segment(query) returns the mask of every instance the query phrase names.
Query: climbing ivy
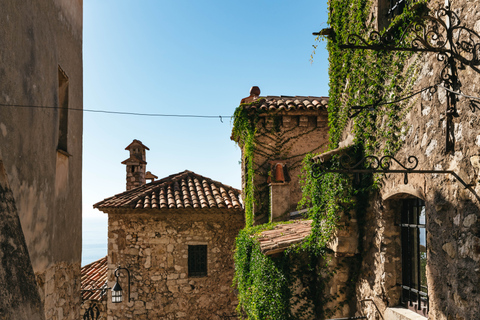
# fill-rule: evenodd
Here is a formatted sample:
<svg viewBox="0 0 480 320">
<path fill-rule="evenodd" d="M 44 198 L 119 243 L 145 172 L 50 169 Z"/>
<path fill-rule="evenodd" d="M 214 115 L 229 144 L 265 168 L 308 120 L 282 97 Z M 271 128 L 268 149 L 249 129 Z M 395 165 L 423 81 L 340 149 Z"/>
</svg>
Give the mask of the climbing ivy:
<svg viewBox="0 0 480 320">
<path fill-rule="evenodd" d="M 243 159 L 242 159 L 245 170 L 244 171 L 244 186 L 243 190 L 245 207 L 246 226 L 252 226 L 254 221 L 254 215 L 253 211 L 254 205 L 254 194 L 255 190 L 254 185 L 254 163 L 255 137 L 258 119 L 258 114 L 249 114 L 246 108 L 247 104 L 241 104 L 235 111 L 233 118 L 233 123 L 232 140 L 236 141 L 243 149 Z M 259 101 L 251 103 L 253 104 L 259 103 Z"/>
<path fill-rule="evenodd" d="M 254 192 L 253 179 L 255 172 L 253 157 L 258 114 L 249 112 L 242 104 L 235 112 L 233 138 L 243 146 L 245 166 L 245 189 L 246 227 L 236 238 L 234 286 L 238 289 L 238 313 L 250 319 L 291 319 L 324 318 L 336 312 L 325 308 L 325 304 L 337 296 L 326 294 L 325 287 L 335 270 L 329 266 L 328 253 L 328 244 L 338 227 L 339 213 L 349 214 L 354 209 L 359 226 L 359 252 L 362 252 L 363 226 L 369 193 L 376 186 L 373 177 L 364 174 L 358 182 L 352 181 L 352 177 L 338 173 L 316 173 L 311 161 L 314 155 L 307 155 L 303 162 L 302 187 L 303 197 L 298 208 L 309 208 L 307 217 L 313 221 L 311 235 L 300 245 L 290 248 L 276 258 L 261 254 L 258 238 L 262 231 L 274 228 L 272 224 L 253 227 L 254 220 L 253 213 Z M 335 41 L 328 41 L 330 87 L 328 108 L 330 149 L 336 149 L 344 138 L 346 128 L 350 123 L 355 145 L 348 151 L 353 161 L 367 155 L 393 155 L 401 148 L 402 138 L 409 126 L 404 119 L 414 102 L 410 100 L 402 103 L 382 105 L 361 111 L 351 121 L 352 107 L 395 100 L 408 94 L 416 81 L 417 61 L 411 52 L 387 52 L 356 50 L 341 50 L 337 44 L 346 43 L 349 34 L 365 35 L 374 29 L 373 20 L 370 15 L 373 0 L 329 0 L 329 25 L 335 32 Z M 401 34 L 410 23 L 425 12 L 427 0 L 407 1 L 406 10 L 391 22 L 389 29 L 382 31 L 395 35 Z M 359 273 L 362 257 L 358 253 L 352 260 L 349 270 L 350 286 L 343 289 L 347 294 L 347 300 L 355 294 L 354 286 Z M 300 297 L 295 295 L 295 286 L 300 283 L 304 286 Z M 338 159 L 334 156 L 327 164 L 332 167 L 338 166 Z M 342 308 L 341 302 L 336 308 Z"/>
</svg>

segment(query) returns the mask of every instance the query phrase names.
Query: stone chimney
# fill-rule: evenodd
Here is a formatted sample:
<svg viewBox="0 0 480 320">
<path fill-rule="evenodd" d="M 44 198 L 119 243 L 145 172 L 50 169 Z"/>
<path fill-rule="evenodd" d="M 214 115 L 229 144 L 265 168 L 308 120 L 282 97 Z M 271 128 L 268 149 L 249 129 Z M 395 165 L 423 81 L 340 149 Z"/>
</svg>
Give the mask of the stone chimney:
<svg viewBox="0 0 480 320">
<path fill-rule="evenodd" d="M 142 185 L 146 183 L 146 151 L 150 149 L 144 145 L 143 145 L 141 141 L 135 139 L 132 143 L 125 148 L 125 150 L 129 150 L 130 153 L 130 157 L 122 162 L 121 163 L 126 165 L 126 189 L 127 191 Z"/>
<path fill-rule="evenodd" d="M 283 160 L 276 160 L 272 161 L 269 161 L 270 167 L 269 175 L 267 179 L 270 189 L 270 222 L 282 221 L 286 219 L 286 214 L 290 211 L 291 207 L 290 195 L 291 191 L 290 178 L 287 167 L 287 161 Z"/>
</svg>

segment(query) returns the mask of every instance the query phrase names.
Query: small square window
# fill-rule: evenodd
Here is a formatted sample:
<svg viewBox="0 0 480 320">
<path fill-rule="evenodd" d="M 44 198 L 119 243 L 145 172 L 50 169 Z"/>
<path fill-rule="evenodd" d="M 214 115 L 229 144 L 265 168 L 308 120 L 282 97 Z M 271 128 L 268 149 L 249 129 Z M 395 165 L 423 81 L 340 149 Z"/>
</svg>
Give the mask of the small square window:
<svg viewBox="0 0 480 320">
<path fill-rule="evenodd" d="M 207 276 L 207 245 L 188 245 L 188 273 L 189 277 L 202 277 Z"/>
</svg>

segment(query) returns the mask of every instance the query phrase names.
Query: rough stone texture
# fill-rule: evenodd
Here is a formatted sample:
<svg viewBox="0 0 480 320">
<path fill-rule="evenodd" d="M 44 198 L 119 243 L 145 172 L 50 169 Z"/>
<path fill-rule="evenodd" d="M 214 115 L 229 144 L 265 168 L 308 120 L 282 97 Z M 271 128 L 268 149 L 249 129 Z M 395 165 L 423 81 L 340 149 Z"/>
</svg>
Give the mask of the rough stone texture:
<svg viewBox="0 0 480 320">
<path fill-rule="evenodd" d="M 110 288 L 114 283 L 113 272 L 118 265 L 129 268 L 131 276 L 131 301 L 115 304 L 111 303 L 109 292 L 108 309 L 108 319 L 219 319 L 222 314 L 230 315 L 234 314 L 237 301 L 231 286 L 234 272 L 233 256 L 234 240 L 239 231 L 244 225 L 243 209 L 171 209 L 163 210 L 129 209 L 116 213 L 109 213 L 108 250 L 109 278 Z M 188 245 L 198 245 L 207 244 L 208 272 L 207 277 L 188 277 Z M 123 272 L 120 281 L 126 298 L 127 294 L 126 276 Z"/>
<path fill-rule="evenodd" d="M 300 176 L 303 158 L 309 153 L 318 153 L 327 148 L 328 140 L 327 114 L 326 109 L 321 110 L 302 110 L 280 111 L 276 110 L 261 114 L 255 138 L 254 165 L 255 175 L 254 179 L 255 191 L 255 200 L 254 211 L 257 216 L 256 223 L 264 223 L 270 220 L 279 221 L 288 219 L 287 214 L 296 210 L 297 205 L 301 198 Z M 272 162 L 283 160 L 290 180 L 280 184 L 272 180 Z M 242 171 L 243 181 L 246 173 Z"/>
<path fill-rule="evenodd" d="M 46 318 L 50 320 L 58 320 L 67 319 L 71 320 L 78 319 L 78 314 L 81 301 L 81 295 L 78 295 L 81 279 L 80 268 L 80 262 L 71 265 L 64 262 L 61 262 L 49 268 L 43 273 L 36 274 L 37 281 L 40 293 L 44 306 Z"/>
<path fill-rule="evenodd" d="M 0 160 L 0 268 L 0 286 L 2 289 L 0 292 L 0 319 L 9 319 L 13 320 L 22 319 L 28 319 L 37 320 L 45 319 L 43 309 L 43 305 L 37 290 L 34 273 L 30 260 L 24 236 L 21 227 L 13 195 L 8 185 L 7 179 L 2 162 Z"/>
<path fill-rule="evenodd" d="M 480 203 L 473 193 L 463 187 L 451 174 L 410 174 L 408 184 L 404 184 L 402 174 L 386 174 L 380 184 L 380 190 L 370 198 L 370 206 L 366 218 L 363 259 L 360 276 L 357 285 L 357 309 L 374 319 L 376 312 L 375 305 L 359 302 L 363 299 L 373 299 L 382 314 L 387 306 L 396 306 L 400 304 L 401 262 L 400 230 L 394 217 L 402 197 L 418 197 L 425 200 L 426 209 L 427 251 L 427 279 L 430 307 L 428 318 L 437 320 L 458 319 L 477 319 L 480 312 L 480 270 L 479 266 L 480 256 L 479 221 Z M 407 113 L 402 146 L 394 157 L 405 164 L 409 155 L 415 155 L 419 161 L 418 169 L 452 170 L 467 183 L 473 183 L 474 192 L 480 194 L 478 158 L 480 154 L 479 137 L 480 119 L 478 115 L 478 104 L 475 111 L 467 98 L 459 97 L 457 104 L 459 117 L 453 119 L 452 135 L 455 141 L 454 150 L 447 153 L 445 145 L 446 129 L 445 113 L 447 96 L 445 90 L 439 88 L 435 94 L 426 93 L 414 102 L 411 110 Z M 440 81 L 441 68 L 445 65 L 438 61 L 435 54 L 422 53 L 413 57 L 407 65 L 411 65 L 416 60 L 418 64 L 418 76 L 411 92 L 417 91 Z M 461 0 L 452 3 L 452 8 L 468 28 L 479 28 L 480 13 L 475 2 Z M 467 95 L 479 96 L 480 73 L 469 67 L 458 70 L 458 77 L 462 84 L 461 91 Z M 444 1 L 428 1 L 428 7 L 436 10 Z"/>
<path fill-rule="evenodd" d="M 61 272 L 54 277 L 60 278 L 66 271 L 70 282 L 59 288 L 57 293 L 45 296 L 45 304 L 63 310 L 63 317 L 79 318 L 78 293 L 81 287 L 75 277 L 79 275 L 81 255 L 81 221 L 82 120 L 82 112 L 69 111 L 64 128 L 60 124 L 60 104 L 62 91 L 59 84 L 59 74 L 65 73 L 68 78 L 68 108 L 82 109 L 83 105 L 82 44 L 82 0 L 31 0 L 27 1 L 0 1 L 0 15 L 2 23 L 0 27 L 0 73 L 3 77 L 0 92 L 0 103 L 8 105 L 35 106 L 45 106 L 49 108 L 37 108 L 6 106 L 0 107 L 0 158 L 4 165 L 18 213 L 33 269 L 38 279 L 55 269 Z M 64 145 L 59 152 L 61 126 L 66 136 Z M 72 294 L 63 293 L 67 286 Z M 66 301 L 54 300 L 62 296 Z"/>
</svg>

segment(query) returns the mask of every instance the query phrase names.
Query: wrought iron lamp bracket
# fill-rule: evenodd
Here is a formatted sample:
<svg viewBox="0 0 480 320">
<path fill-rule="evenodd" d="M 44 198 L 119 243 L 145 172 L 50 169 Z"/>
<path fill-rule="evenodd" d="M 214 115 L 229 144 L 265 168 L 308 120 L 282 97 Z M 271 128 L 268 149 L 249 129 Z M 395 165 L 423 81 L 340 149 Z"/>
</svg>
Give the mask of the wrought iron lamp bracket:
<svg viewBox="0 0 480 320">
<path fill-rule="evenodd" d="M 427 14 L 410 23 L 398 39 L 393 32 L 387 32 L 383 34 L 377 31 L 371 31 L 366 39 L 358 34 L 351 34 L 347 36 L 347 43 L 338 45 L 342 49 L 358 49 L 380 51 L 402 51 L 436 53 L 437 60 L 444 63 L 440 76 L 441 81 L 445 87 L 451 91 L 458 91 L 462 85 L 458 78 L 458 69 L 463 69 L 466 64 L 480 74 L 480 35 L 472 29 L 463 25 L 459 17 L 450 7 L 450 2 L 446 0 L 444 7 L 440 7 L 433 15 Z M 453 117 L 459 117 L 456 106 L 457 98 L 454 93 L 448 92 L 447 104 L 445 113 L 446 117 L 446 152 L 453 152 L 455 143 L 453 132 Z M 325 35 L 336 42 L 334 29 L 327 29 L 313 35 Z M 358 111 L 353 115 L 358 115 Z"/>
<path fill-rule="evenodd" d="M 480 201 L 480 197 L 473 188 L 474 184 L 467 184 L 458 174 L 453 171 L 447 170 L 420 170 L 416 169 L 418 165 L 418 158 L 414 156 L 408 156 L 408 164 L 401 164 L 398 160 L 391 156 L 384 156 L 380 158 L 373 156 L 366 156 L 356 163 L 352 163 L 351 157 L 347 155 L 342 155 L 339 159 L 339 168 L 329 168 L 323 163 L 319 161 L 314 162 L 313 166 L 312 175 L 316 178 L 318 178 L 325 173 L 367 174 L 371 174 L 378 173 L 382 174 L 393 173 L 400 173 L 404 174 L 404 183 L 408 185 L 408 174 L 450 174 L 476 197 L 477 200 Z M 401 167 L 397 169 L 392 169 L 392 165 Z"/>
<path fill-rule="evenodd" d="M 398 39 L 391 33 L 382 34 L 377 31 L 372 31 L 365 40 L 361 35 L 353 34 L 347 35 L 347 44 L 340 44 L 338 48 L 363 49 L 381 51 L 397 51 L 426 52 L 437 53 L 437 59 L 448 64 L 452 58 L 464 65 L 468 65 L 479 71 L 475 67 L 480 65 L 480 35 L 473 30 L 461 24 L 461 21 L 457 14 L 451 9 L 448 3 L 443 7 L 439 8 L 434 15 L 424 15 L 409 24 Z"/>
<path fill-rule="evenodd" d="M 83 320 L 96 320 L 100 319 L 100 316 L 102 311 L 100 309 L 104 308 L 101 302 L 100 302 L 96 300 L 86 300 L 91 302 L 90 303 L 88 307 L 85 311 L 83 315 Z M 83 305 L 86 301 L 83 301 L 82 304 Z M 98 307 L 102 305 L 102 308 Z"/>
</svg>

